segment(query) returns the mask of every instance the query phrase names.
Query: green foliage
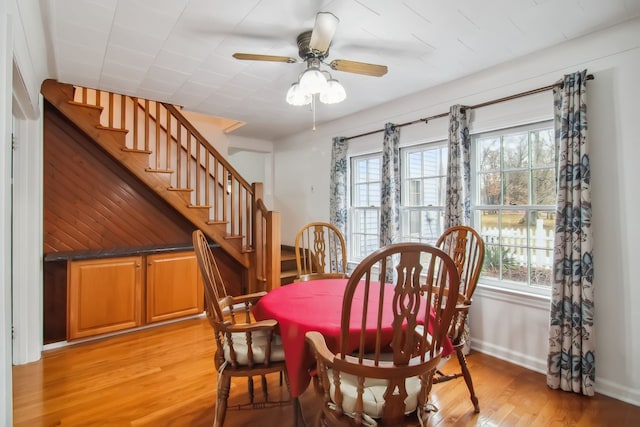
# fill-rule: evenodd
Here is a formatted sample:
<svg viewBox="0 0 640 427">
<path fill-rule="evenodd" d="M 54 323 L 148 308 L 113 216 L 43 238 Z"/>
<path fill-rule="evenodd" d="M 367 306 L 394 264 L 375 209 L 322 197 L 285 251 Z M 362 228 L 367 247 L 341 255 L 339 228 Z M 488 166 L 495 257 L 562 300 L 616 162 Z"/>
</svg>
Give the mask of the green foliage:
<svg viewBox="0 0 640 427">
<path fill-rule="evenodd" d="M 494 271 L 498 271 L 500 267 L 500 263 L 502 263 L 503 270 L 515 268 L 517 265 L 516 259 L 509 248 L 503 248 L 501 252 L 499 246 L 487 246 L 485 250 L 485 254 L 483 266 L 483 270 Z"/>
</svg>

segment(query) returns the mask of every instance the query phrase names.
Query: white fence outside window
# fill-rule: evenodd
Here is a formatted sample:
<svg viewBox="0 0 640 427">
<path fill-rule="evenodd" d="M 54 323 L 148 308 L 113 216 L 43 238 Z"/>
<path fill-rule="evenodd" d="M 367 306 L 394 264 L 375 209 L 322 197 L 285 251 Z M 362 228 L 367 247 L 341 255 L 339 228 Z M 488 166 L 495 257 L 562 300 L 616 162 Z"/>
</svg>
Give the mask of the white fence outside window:
<svg viewBox="0 0 640 427">
<path fill-rule="evenodd" d="M 498 245 L 501 243 L 503 247 L 508 247 L 511 255 L 518 264 L 526 266 L 528 257 L 527 250 L 531 247 L 531 266 L 540 268 L 551 267 L 553 260 L 553 254 L 554 234 L 553 230 L 544 230 L 542 219 L 537 219 L 535 229 L 531 229 L 531 242 L 529 243 L 527 239 L 527 229 L 523 228 L 503 228 L 501 238 L 499 228 L 495 227 L 491 227 L 483 228 L 480 233 L 486 245 Z"/>
</svg>

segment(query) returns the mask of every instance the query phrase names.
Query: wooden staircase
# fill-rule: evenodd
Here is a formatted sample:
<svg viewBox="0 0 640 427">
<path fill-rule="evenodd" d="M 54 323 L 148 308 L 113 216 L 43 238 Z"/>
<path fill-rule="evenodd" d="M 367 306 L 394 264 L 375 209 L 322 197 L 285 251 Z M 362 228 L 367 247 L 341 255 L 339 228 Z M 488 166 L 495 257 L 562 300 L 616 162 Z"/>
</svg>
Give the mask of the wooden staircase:
<svg viewBox="0 0 640 427">
<path fill-rule="evenodd" d="M 281 284 L 280 218 L 278 212 L 270 211 L 262 200 L 262 183 L 249 184 L 173 105 L 102 91 L 58 83 L 54 80 L 46 80 L 42 85 L 41 92 L 45 98 L 107 153 L 216 243 L 247 270 L 247 291 L 269 290 Z"/>
</svg>

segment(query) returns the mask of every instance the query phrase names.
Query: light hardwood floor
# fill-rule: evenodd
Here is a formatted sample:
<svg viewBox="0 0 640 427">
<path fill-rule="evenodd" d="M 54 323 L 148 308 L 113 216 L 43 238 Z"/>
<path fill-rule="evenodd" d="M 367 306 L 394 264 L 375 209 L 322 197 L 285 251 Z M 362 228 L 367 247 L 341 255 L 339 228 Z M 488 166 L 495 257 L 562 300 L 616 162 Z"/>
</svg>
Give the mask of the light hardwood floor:
<svg viewBox="0 0 640 427">
<path fill-rule="evenodd" d="M 213 341 L 210 327 L 203 317 L 100 340 L 47 351 L 39 362 L 13 367 L 14 401 L 14 426 L 211 426 L 213 422 L 216 378 L 213 362 Z M 549 390 L 543 375 L 479 353 L 473 353 L 468 360 L 480 401 L 481 413 L 474 414 L 464 381 L 460 379 L 434 386 L 433 397 L 440 410 L 429 420 L 432 426 L 640 426 L 640 408 L 600 395 L 590 398 L 571 393 Z M 291 405 L 267 409 L 239 410 L 233 408 L 234 403 L 246 401 L 246 383 L 233 383 L 225 427 L 256 426 L 267 427 L 293 426 Z M 300 398 L 306 424 L 313 425 L 319 410 L 312 386 Z M 272 397 L 287 396 L 286 388 L 278 385 L 277 378 L 271 378 L 269 391 Z"/>
</svg>

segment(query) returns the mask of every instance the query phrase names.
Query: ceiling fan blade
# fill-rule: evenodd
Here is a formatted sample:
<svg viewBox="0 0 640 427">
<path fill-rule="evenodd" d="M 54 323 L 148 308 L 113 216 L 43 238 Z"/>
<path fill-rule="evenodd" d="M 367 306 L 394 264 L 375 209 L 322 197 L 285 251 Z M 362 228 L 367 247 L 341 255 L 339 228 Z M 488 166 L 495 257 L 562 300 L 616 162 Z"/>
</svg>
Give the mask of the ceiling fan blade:
<svg viewBox="0 0 640 427">
<path fill-rule="evenodd" d="M 294 58 L 284 56 L 266 55 L 259 54 L 239 53 L 234 53 L 232 56 L 237 59 L 242 60 L 270 61 L 276 62 L 295 63 L 299 61 Z"/>
<path fill-rule="evenodd" d="M 332 61 L 329 65 L 333 70 L 341 71 L 360 74 L 378 77 L 380 77 L 386 74 L 388 70 L 387 66 L 353 61 L 345 60 L 341 59 L 337 59 Z"/>
<path fill-rule="evenodd" d="M 314 27 L 312 31 L 309 47 L 312 51 L 319 53 L 325 53 L 329 48 L 332 39 L 335 33 L 339 19 L 333 14 L 329 12 L 319 12 L 316 16 Z"/>
</svg>

